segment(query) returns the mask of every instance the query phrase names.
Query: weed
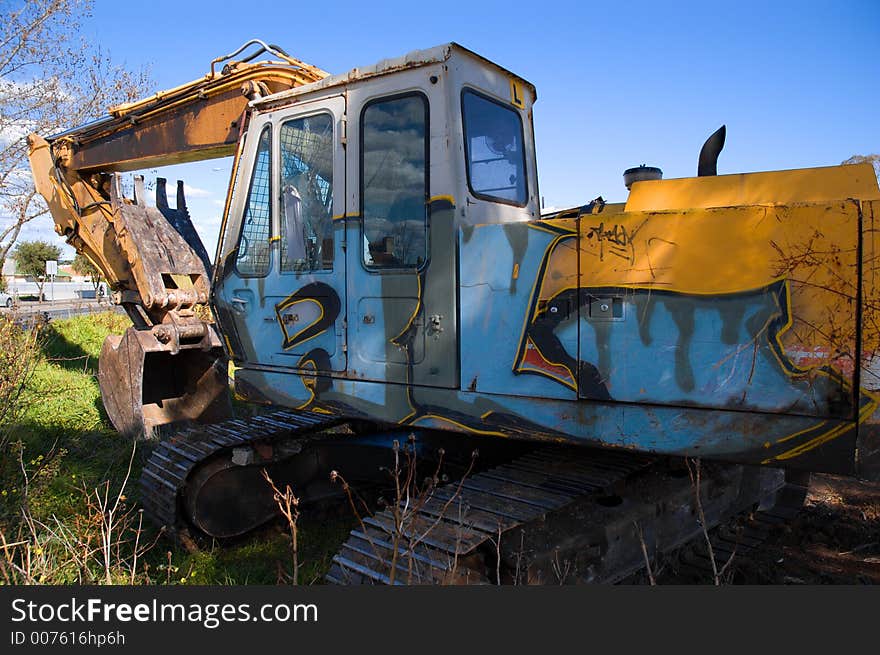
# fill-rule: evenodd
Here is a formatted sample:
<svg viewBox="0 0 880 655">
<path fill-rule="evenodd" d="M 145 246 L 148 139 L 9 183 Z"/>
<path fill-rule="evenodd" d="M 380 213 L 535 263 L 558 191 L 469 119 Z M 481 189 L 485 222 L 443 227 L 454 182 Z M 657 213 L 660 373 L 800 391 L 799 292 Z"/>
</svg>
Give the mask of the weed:
<svg viewBox="0 0 880 655">
<path fill-rule="evenodd" d="M 291 539 L 292 561 L 292 584 L 298 585 L 299 562 L 298 561 L 298 534 L 297 523 L 299 516 L 299 499 L 294 495 L 290 486 L 286 484 L 284 492 L 281 492 L 275 484 L 265 469 L 262 469 L 262 476 L 270 486 L 273 492 L 273 498 L 279 509 L 279 510 L 286 520 L 290 531 Z"/>
</svg>

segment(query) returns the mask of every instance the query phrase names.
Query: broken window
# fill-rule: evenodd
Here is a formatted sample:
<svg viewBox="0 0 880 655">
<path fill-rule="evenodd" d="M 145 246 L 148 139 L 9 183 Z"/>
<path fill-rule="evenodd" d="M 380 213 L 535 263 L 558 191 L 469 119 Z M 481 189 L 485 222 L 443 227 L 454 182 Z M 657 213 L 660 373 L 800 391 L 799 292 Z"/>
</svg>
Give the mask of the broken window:
<svg viewBox="0 0 880 655">
<path fill-rule="evenodd" d="M 333 269 L 333 236 L 332 215 L 333 193 L 333 118 L 328 112 L 284 122 L 280 129 L 281 161 L 281 271 L 312 270 Z"/>
</svg>

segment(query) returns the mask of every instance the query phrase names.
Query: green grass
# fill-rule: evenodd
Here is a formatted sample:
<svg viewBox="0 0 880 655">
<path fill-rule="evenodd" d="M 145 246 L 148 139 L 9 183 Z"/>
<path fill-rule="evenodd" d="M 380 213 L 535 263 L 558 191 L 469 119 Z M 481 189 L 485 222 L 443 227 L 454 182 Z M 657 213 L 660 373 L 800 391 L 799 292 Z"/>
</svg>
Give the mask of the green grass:
<svg viewBox="0 0 880 655">
<path fill-rule="evenodd" d="M 125 316 L 108 312 L 51 322 L 42 335 L 40 359 L 25 392 L 26 410 L 10 434 L 10 443 L 0 457 L 0 527 L 8 542 L 21 533 L 21 508 L 25 502 L 33 519 L 50 526 L 57 521 L 89 535 L 95 528 L 94 503 L 88 504 L 88 494 L 109 482 L 111 493 L 121 488 L 132 454 L 132 442 L 118 435 L 111 425 L 101 403 L 97 377 L 97 360 L 106 335 L 121 332 L 130 324 Z M 139 564 L 138 581 L 160 584 L 275 584 L 291 574 L 290 542 L 283 525 L 266 528 L 250 540 L 190 553 L 161 536 Z M 354 522 L 346 519 L 322 520 L 304 518 L 300 525 L 300 584 L 320 581 L 333 555 Z M 147 441 L 137 443 L 131 474 L 125 492 L 127 506 L 136 511 L 140 471 L 152 447 Z M 49 582 L 75 582 L 77 578 L 61 573 L 55 577 L 46 577 Z M 52 535 L 35 540 L 33 548 L 52 545 Z M 158 536 L 148 527 L 140 542 L 151 542 Z M 22 465 L 28 476 L 27 495 L 21 470 Z M 117 571 L 113 581 L 125 582 L 125 576 Z"/>
</svg>

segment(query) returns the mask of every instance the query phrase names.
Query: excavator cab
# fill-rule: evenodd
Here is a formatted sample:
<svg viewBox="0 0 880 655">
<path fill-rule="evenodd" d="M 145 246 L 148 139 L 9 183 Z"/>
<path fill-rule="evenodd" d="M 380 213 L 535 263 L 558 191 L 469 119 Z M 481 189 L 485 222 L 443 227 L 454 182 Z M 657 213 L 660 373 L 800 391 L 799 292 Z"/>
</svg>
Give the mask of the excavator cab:
<svg viewBox="0 0 880 655">
<path fill-rule="evenodd" d="M 379 385 L 400 384 L 452 389 L 460 384 L 458 317 L 458 230 L 479 224 L 520 223 L 540 217 L 531 111 L 536 92 L 529 83 L 459 46 L 450 44 L 376 65 L 254 101 L 251 122 L 236 164 L 231 199 L 220 240 L 212 297 L 227 349 L 236 366 L 236 392 L 252 400 L 298 406 L 311 402 L 313 387 L 347 379 L 377 383 L 374 402 L 400 404 L 398 395 L 385 393 Z"/>
</svg>

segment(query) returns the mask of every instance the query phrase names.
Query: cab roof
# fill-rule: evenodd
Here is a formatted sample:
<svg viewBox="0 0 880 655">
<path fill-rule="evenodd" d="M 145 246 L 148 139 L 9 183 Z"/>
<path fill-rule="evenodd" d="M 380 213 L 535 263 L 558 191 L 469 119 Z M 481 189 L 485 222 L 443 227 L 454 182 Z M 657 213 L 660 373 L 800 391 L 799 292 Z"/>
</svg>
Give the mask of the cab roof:
<svg viewBox="0 0 880 655">
<path fill-rule="evenodd" d="M 318 81 L 293 88 L 252 101 L 250 105 L 259 109 L 266 108 L 296 97 L 320 90 L 348 84 L 362 80 L 406 70 L 448 61 L 457 55 L 474 59 L 524 83 L 533 92 L 533 97 L 537 98 L 535 87 L 526 80 L 486 58 L 454 42 L 443 44 L 426 49 L 414 51 L 399 57 L 384 59 L 371 66 L 354 68 L 347 72 L 329 76 Z"/>
</svg>

